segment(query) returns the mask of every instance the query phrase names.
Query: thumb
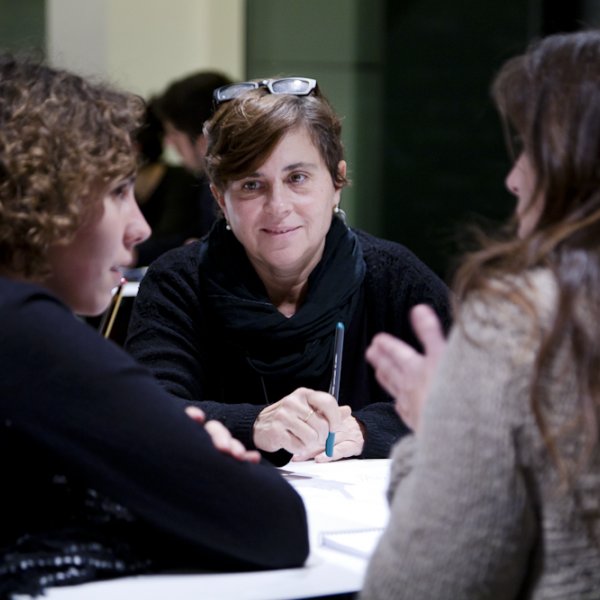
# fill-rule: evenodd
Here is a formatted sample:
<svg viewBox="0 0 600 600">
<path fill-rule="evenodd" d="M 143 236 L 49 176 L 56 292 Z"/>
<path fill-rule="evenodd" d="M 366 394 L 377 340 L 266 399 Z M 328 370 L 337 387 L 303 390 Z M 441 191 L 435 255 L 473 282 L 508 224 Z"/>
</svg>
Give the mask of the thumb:
<svg viewBox="0 0 600 600">
<path fill-rule="evenodd" d="M 418 338 L 422 344 L 426 355 L 435 358 L 440 356 L 445 346 L 445 340 L 441 325 L 438 317 L 430 306 L 422 304 L 414 307 L 411 312 L 411 323 Z"/>
</svg>

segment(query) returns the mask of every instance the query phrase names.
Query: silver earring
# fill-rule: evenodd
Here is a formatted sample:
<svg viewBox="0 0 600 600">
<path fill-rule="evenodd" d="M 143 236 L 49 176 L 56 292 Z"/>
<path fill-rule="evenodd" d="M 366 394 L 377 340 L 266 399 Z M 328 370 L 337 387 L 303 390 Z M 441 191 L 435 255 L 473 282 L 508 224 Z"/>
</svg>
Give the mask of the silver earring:
<svg viewBox="0 0 600 600">
<path fill-rule="evenodd" d="M 227 221 L 226 223 L 226 227 L 225 227 L 227 231 L 231 231 L 231 227 Z"/>
<path fill-rule="evenodd" d="M 345 225 L 346 223 L 346 214 L 344 210 L 339 207 L 339 205 L 335 205 L 335 206 L 333 211 L 335 216 L 339 218 Z"/>
</svg>

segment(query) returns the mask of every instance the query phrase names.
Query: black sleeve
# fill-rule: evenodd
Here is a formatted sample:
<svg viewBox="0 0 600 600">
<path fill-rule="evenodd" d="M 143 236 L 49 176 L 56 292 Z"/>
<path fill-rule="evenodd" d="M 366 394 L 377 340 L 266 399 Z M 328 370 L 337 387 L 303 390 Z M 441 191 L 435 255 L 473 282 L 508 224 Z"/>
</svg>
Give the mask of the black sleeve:
<svg viewBox="0 0 600 600">
<path fill-rule="evenodd" d="M 252 435 L 254 422 L 265 405 L 241 402 L 232 404 L 221 402 L 207 396 L 208 356 L 210 345 L 205 342 L 209 336 L 205 325 L 207 317 L 202 308 L 201 295 L 196 276 L 197 267 L 189 259 L 191 245 L 171 252 L 157 260 L 148 270 L 140 285 L 130 320 L 126 348 L 138 361 L 148 367 L 166 390 L 181 399 L 198 404 L 209 418 L 220 420 L 247 448 L 255 448 Z M 286 464 L 292 455 L 279 453 L 263 453 L 272 463 L 279 465 Z"/>
<path fill-rule="evenodd" d="M 378 239 L 360 231 L 368 268 L 365 282 L 366 290 L 366 308 L 370 330 L 367 346 L 375 334 L 385 331 L 401 339 L 421 352 L 422 348 L 412 328 L 410 321 L 410 311 L 415 305 L 424 303 L 432 307 L 438 316 L 445 332 L 449 331 L 451 324 L 451 312 L 450 293 L 445 283 L 407 248 L 394 242 Z M 365 428 L 365 443 L 362 454 L 363 458 L 387 457 L 393 445 L 410 430 L 398 416 L 395 410 L 393 398 L 381 390 L 387 401 L 374 402 L 352 413 Z M 379 386 L 370 367 L 368 367 L 375 386 Z"/>
<path fill-rule="evenodd" d="M 1 354 L 11 382 L 2 395 L 0 416 L 59 461 L 66 463 L 85 482 L 128 508 L 141 519 L 183 542 L 227 556 L 240 563 L 259 568 L 276 568 L 302 565 L 308 553 L 306 516 L 301 498 L 269 464 L 254 465 L 238 461 L 215 450 L 203 427 L 186 416 L 181 402 L 169 396 L 145 369 L 115 345 L 100 338 L 94 330 L 79 322 L 61 304 L 47 299 L 30 302 L 4 323 L 4 339 L 11 341 Z"/>
<path fill-rule="evenodd" d="M 390 454 L 393 445 L 402 437 L 411 431 L 396 413 L 394 403 L 390 402 L 375 402 L 357 411 L 353 411 L 352 415 L 361 423 L 365 431 L 365 441 L 361 458 L 387 458 Z"/>
</svg>

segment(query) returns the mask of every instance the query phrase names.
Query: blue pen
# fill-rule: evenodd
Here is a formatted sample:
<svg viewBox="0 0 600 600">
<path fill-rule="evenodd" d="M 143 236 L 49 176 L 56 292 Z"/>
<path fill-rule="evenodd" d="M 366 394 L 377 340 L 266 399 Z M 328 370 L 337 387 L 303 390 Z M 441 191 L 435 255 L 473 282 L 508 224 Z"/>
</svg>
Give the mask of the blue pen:
<svg viewBox="0 0 600 600">
<path fill-rule="evenodd" d="M 343 322 L 337 322 L 335 333 L 334 349 L 333 368 L 331 382 L 329 392 L 332 395 L 338 400 L 341 374 L 344 333 L 345 330 Z M 335 432 L 329 432 L 326 442 L 325 448 L 325 452 L 328 457 L 333 457 L 333 449 L 335 442 Z"/>
</svg>

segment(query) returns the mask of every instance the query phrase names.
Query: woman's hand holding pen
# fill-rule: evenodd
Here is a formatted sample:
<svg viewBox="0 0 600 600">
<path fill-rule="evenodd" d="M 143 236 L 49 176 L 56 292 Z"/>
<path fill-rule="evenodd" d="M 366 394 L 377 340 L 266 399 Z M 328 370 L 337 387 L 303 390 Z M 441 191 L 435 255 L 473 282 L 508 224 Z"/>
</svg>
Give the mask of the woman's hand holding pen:
<svg viewBox="0 0 600 600">
<path fill-rule="evenodd" d="M 352 416 L 350 407 L 346 406 L 340 406 L 339 410 L 345 417 L 342 422 L 342 428 L 336 432 L 335 443 L 333 447 L 333 454 L 331 457 L 327 456 L 322 446 L 312 453 L 306 454 L 303 453 L 294 455 L 292 461 L 303 461 L 313 459 L 317 462 L 329 462 L 360 455 L 362 453 L 364 445 L 364 436 L 362 428 L 359 422 Z"/>
<path fill-rule="evenodd" d="M 343 428 L 343 422 L 349 414 L 349 409 L 345 412 L 330 394 L 305 388 L 299 388 L 279 401 L 268 406 L 259 413 L 254 425 L 253 437 L 255 446 L 263 451 L 272 452 L 283 449 L 295 455 L 313 455 L 324 450 L 325 442 L 330 431 L 337 432 Z"/>
<path fill-rule="evenodd" d="M 439 319 L 431 308 L 425 305 L 418 305 L 411 310 L 411 321 L 414 330 L 426 353 L 420 354 L 404 342 L 386 333 L 376 334 L 365 356 L 375 370 L 377 381 L 396 399 L 395 408 L 399 415 L 412 430 L 417 431 L 421 411 L 433 376 L 446 345 Z"/>
<path fill-rule="evenodd" d="M 193 406 L 189 406 L 185 409 L 187 415 L 195 421 L 205 426 L 205 431 L 209 434 L 216 449 L 225 454 L 228 454 L 241 461 L 245 461 L 253 463 L 257 463 L 261 460 L 260 452 L 253 450 L 247 450 L 241 442 L 232 436 L 228 429 L 220 422 L 213 420 L 206 421 L 206 419 L 203 411 L 197 407 Z"/>
</svg>

